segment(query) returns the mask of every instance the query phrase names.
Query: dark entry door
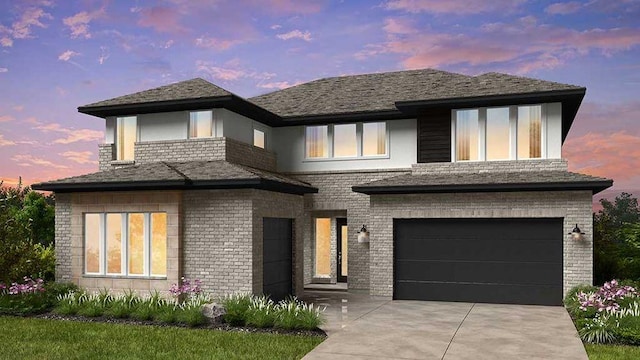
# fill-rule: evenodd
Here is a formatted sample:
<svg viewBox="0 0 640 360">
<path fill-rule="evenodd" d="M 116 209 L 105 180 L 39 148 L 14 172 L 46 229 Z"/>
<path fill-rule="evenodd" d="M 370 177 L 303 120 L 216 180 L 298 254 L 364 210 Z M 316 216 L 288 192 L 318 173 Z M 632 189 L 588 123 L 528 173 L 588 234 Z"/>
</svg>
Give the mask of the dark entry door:
<svg viewBox="0 0 640 360">
<path fill-rule="evenodd" d="M 563 267 L 563 219 L 410 219 L 394 220 L 394 298 L 399 299 L 553 305 L 562 305 Z"/>
<path fill-rule="evenodd" d="M 337 282 L 347 282 L 348 266 L 348 243 L 347 218 L 337 218 L 336 221 L 337 230 L 336 228 L 337 240 Z"/>
<path fill-rule="evenodd" d="M 263 218 L 263 293 L 270 296 L 272 300 L 277 301 L 281 300 L 291 294 L 293 289 L 292 282 L 292 223 L 292 219 L 278 218 Z"/>
</svg>

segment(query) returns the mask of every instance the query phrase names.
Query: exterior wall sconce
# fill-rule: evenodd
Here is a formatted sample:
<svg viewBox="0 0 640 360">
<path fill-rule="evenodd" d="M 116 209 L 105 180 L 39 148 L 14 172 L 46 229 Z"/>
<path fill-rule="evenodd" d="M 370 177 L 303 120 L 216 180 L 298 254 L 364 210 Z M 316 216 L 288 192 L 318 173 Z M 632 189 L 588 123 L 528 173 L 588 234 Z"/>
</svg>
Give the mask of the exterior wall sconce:
<svg viewBox="0 0 640 360">
<path fill-rule="evenodd" d="M 578 226 L 578 224 L 576 224 L 575 228 L 569 233 L 568 234 L 569 236 L 570 234 L 574 241 L 580 241 L 584 240 L 584 237 L 585 233 L 581 231 L 581 230 Z"/>
<path fill-rule="evenodd" d="M 358 243 L 369 243 L 369 232 L 366 228 L 364 224 L 358 234 Z"/>
</svg>

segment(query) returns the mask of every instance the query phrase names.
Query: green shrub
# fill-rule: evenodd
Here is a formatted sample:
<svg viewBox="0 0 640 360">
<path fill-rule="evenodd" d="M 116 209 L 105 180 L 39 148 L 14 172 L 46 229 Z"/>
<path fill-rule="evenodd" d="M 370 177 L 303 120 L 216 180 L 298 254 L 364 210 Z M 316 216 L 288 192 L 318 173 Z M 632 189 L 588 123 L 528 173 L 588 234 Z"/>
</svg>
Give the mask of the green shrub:
<svg viewBox="0 0 640 360">
<path fill-rule="evenodd" d="M 133 313 L 135 309 L 131 307 L 128 303 L 125 302 L 120 299 L 113 301 L 105 313 L 106 315 L 111 317 L 121 319 L 128 318 Z"/>
<path fill-rule="evenodd" d="M 250 306 L 246 313 L 246 324 L 252 326 L 260 328 L 274 327 L 277 314 L 274 302 L 267 297 L 263 296 L 253 298 Z"/>
<path fill-rule="evenodd" d="M 88 301 L 81 305 L 81 306 L 77 312 L 78 315 L 88 317 L 98 317 L 102 316 L 105 312 L 105 308 L 100 302 L 96 301 Z"/>
<path fill-rule="evenodd" d="M 626 315 L 628 316 L 622 316 L 618 321 L 618 327 L 614 331 L 616 341 L 622 344 L 632 345 L 636 346 L 640 345 L 640 316 Z"/>
<path fill-rule="evenodd" d="M 152 307 L 145 303 L 142 304 L 141 304 L 131 313 L 131 317 L 137 320 L 145 321 L 153 319 L 154 311 Z"/>
<path fill-rule="evenodd" d="M 232 294 L 234 295 L 229 295 L 223 298 L 221 302 L 224 307 L 226 312 L 223 317 L 224 321 L 234 326 L 241 326 L 246 324 L 246 316 L 252 301 L 252 294 Z"/>
<path fill-rule="evenodd" d="M 178 321 L 176 308 L 166 305 L 168 306 L 163 306 L 155 310 L 153 314 L 153 320 L 156 321 L 168 324 L 173 324 Z"/>
<path fill-rule="evenodd" d="M 589 343 L 608 343 L 613 342 L 616 337 L 617 325 L 618 320 L 612 316 L 600 313 L 593 318 L 586 320 L 578 332 L 582 340 Z"/>
<path fill-rule="evenodd" d="M 570 289 L 567 293 L 564 299 L 564 304 L 568 312 L 575 318 L 590 318 L 595 317 L 596 313 L 595 309 L 589 309 L 586 311 L 580 309 L 580 304 L 577 297 L 577 293 L 583 292 L 588 293 L 597 291 L 599 287 L 588 285 L 579 285 Z"/>
<path fill-rule="evenodd" d="M 294 297 L 280 302 L 276 307 L 276 314 L 275 327 L 286 329 L 298 329 L 313 330 L 323 323 L 323 320 L 320 309 L 312 304 L 308 305 L 298 300 Z"/>
<path fill-rule="evenodd" d="M 53 312 L 63 315 L 76 315 L 81 308 L 83 304 L 87 299 L 87 295 L 82 291 L 74 291 L 72 290 L 65 294 L 58 295 L 58 302 Z"/>
<path fill-rule="evenodd" d="M 186 307 L 181 309 L 179 308 L 175 310 L 176 320 L 178 323 L 182 323 L 187 325 L 193 327 L 205 324 L 208 321 L 202 312 L 201 308 L 197 307 Z"/>
<path fill-rule="evenodd" d="M 58 284 L 54 282 L 46 283 L 39 279 L 33 280 L 26 278 L 22 284 L 28 284 L 32 290 L 17 294 L 9 294 L 9 289 L 0 290 L 0 314 L 24 315 L 41 313 L 52 310 L 57 305 L 59 296 L 72 290 L 78 288 L 71 284 Z"/>
</svg>

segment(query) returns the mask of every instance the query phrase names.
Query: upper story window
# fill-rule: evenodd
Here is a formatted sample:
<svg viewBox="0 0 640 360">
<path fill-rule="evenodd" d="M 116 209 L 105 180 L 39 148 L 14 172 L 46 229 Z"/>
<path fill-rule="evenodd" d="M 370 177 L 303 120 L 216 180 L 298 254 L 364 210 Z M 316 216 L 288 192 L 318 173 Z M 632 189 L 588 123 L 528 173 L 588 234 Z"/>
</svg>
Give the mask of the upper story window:
<svg viewBox="0 0 640 360">
<path fill-rule="evenodd" d="M 213 116 L 213 112 L 210 110 L 206 111 L 200 111 L 190 112 L 189 133 L 189 138 L 196 138 L 213 137 L 215 133 L 215 129 Z"/>
<path fill-rule="evenodd" d="M 85 240 L 85 273 L 97 275 L 132 276 L 166 276 L 167 266 L 167 214 L 162 212 L 154 212 L 152 213 L 88 213 L 84 214 Z"/>
<path fill-rule="evenodd" d="M 359 123 L 311 126 L 307 126 L 305 132 L 306 159 L 339 158 L 348 159 L 366 157 L 378 157 L 388 155 L 388 135 L 385 122 L 373 122 L 371 123 Z"/>
<path fill-rule="evenodd" d="M 257 129 L 253 129 L 253 145 L 264 149 L 265 147 L 265 132 L 261 130 Z"/>
<path fill-rule="evenodd" d="M 543 152 L 545 139 L 543 135 L 544 119 L 542 105 L 532 105 L 528 106 L 517 106 L 490 108 L 455 110 L 452 125 L 454 129 L 453 133 L 455 138 L 452 150 L 455 154 L 454 161 L 469 161 L 531 159 L 542 158 L 547 155 Z"/>
<path fill-rule="evenodd" d="M 134 160 L 134 145 L 137 140 L 137 120 L 135 116 L 130 116 L 126 117 L 118 117 L 116 123 L 116 160 Z"/>
</svg>

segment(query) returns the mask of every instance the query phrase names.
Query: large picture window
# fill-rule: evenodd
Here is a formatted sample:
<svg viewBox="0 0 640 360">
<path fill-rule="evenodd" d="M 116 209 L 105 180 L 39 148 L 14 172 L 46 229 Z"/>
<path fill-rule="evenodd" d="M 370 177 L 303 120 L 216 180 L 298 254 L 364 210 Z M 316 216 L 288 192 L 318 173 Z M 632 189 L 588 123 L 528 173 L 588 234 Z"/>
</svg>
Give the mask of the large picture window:
<svg viewBox="0 0 640 360">
<path fill-rule="evenodd" d="M 456 110 L 453 113 L 452 125 L 455 130 L 451 132 L 454 139 L 452 146 L 452 154 L 455 161 L 480 161 L 530 159 L 545 158 L 544 131 L 545 121 L 543 105 L 528 105 L 493 108 L 487 108 Z"/>
<path fill-rule="evenodd" d="M 189 134 L 189 138 L 195 138 L 214 137 L 214 129 L 213 112 L 209 110 L 210 111 L 196 111 L 190 113 Z"/>
<path fill-rule="evenodd" d="M 85 273 L 97 275 L 132 276 L 166 276 L 167 248 L 167 218 L 166 213 L 158 212 L 156 213 L 88 213 L 84 215 L 85 243 Z"/>
<path fill-rule="evenodd" d="M 116 121 L 116 156 L 117 160 L 134 160 L 134 145 L 137 140 L 137 120 L 135 116 L 130 116 L 126 117 L 118 117 Z"/>
<path fill-rule="evenodd" d="M 306 126 L 305 135 L 306 159 L 321 159 L 325 158 L 344 159 L 350 159 L 384 157 L 388 155 L 388 136 L 386 122 L 372 122 L 370 123 L 355 123 L 314 126 Z"/>
</svg>

